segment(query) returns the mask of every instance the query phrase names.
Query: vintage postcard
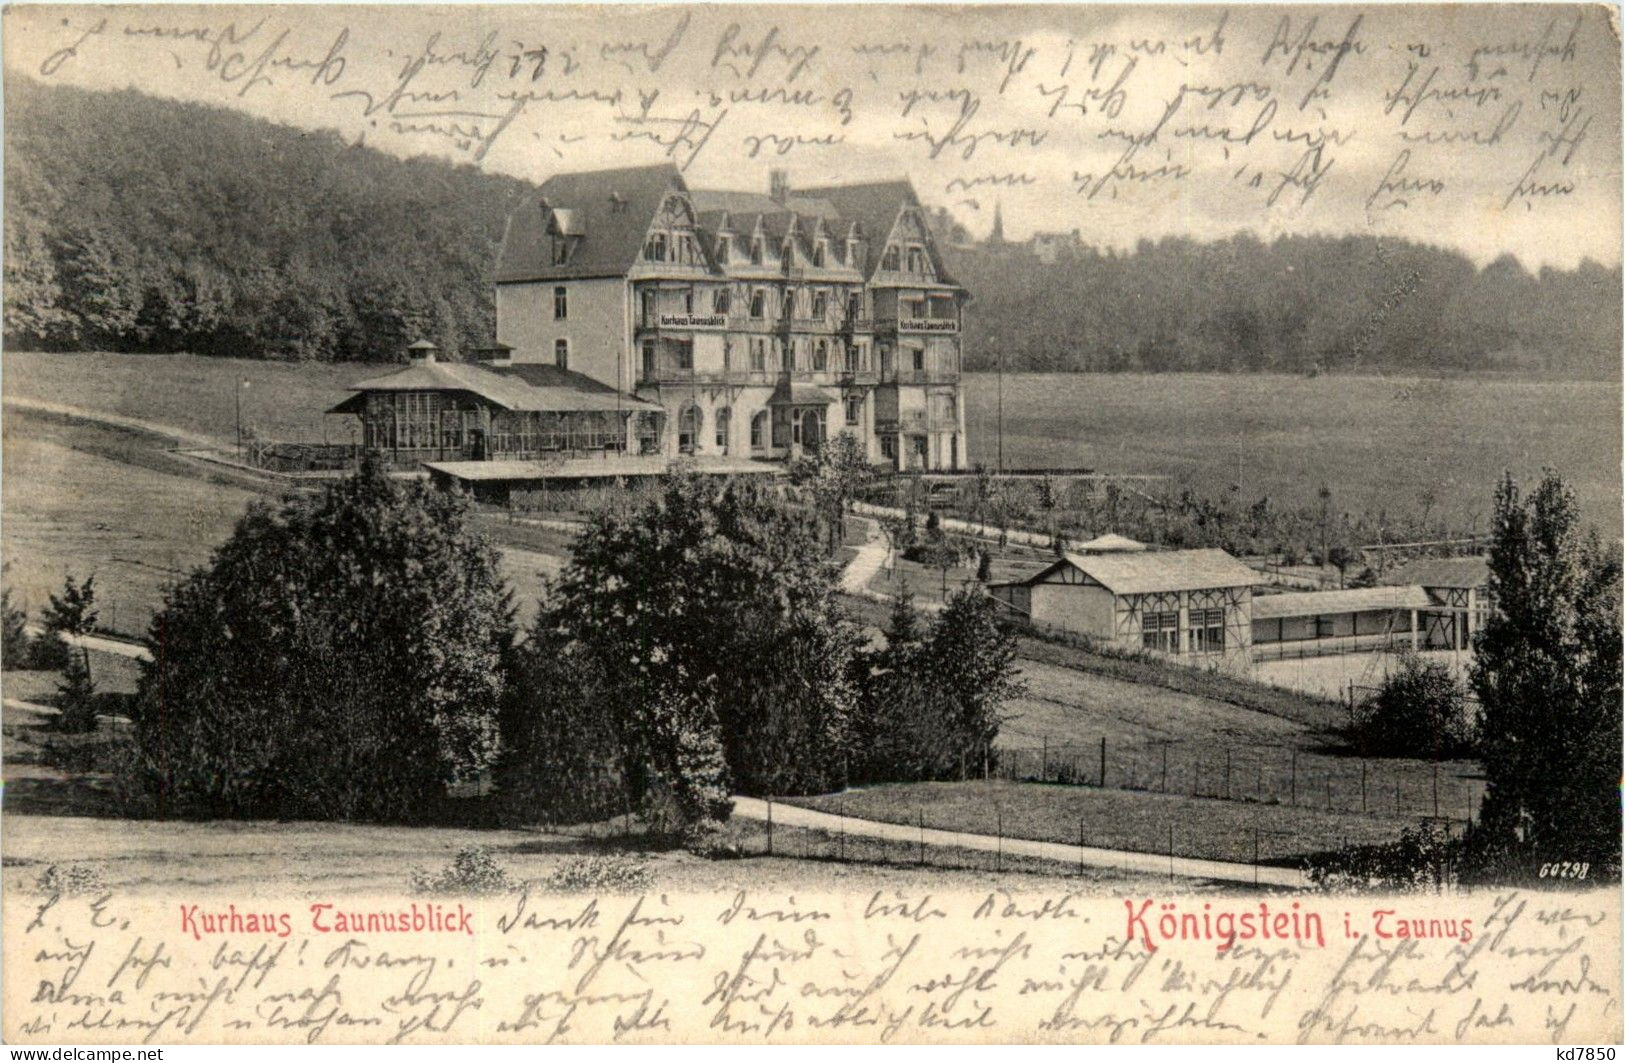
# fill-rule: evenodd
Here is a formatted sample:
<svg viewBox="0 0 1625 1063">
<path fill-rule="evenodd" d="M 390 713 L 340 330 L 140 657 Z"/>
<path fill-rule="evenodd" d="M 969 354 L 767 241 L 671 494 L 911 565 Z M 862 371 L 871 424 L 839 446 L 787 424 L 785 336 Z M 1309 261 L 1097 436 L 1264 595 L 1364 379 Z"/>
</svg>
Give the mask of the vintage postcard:
<svg viewBox="0 0 1625 1063">
<path fill-rule="evenodd" d="M 1621 40 L 1617 8 L 1592 5 L 14 5 L 4 17 L 3 594 L 3 1032 L 12 1045 L 649 1043 L 1539 1044 L 1567 1059 L 1610 1060 L 1621 1034 Z"/>
</svg>

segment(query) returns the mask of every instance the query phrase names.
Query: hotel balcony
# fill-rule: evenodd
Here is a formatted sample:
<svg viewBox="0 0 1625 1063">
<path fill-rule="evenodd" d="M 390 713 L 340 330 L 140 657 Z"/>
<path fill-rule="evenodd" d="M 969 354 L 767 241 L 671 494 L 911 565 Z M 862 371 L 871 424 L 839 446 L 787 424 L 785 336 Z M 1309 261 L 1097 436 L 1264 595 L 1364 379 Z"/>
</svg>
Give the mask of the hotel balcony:
<svg viewBox="0 0 1625 1063">
<path fill-rule="evenodd" d="M 664 385 L 669 386 L 696 385 L 753 385 L 772 386 L 784 375 L 781 370 L 770 368 L 759 370 L 735 367 L 723 369 L 698 369 L 676 365 L 657 365 L 652 367 L 646 366 L 641 368 L 638 377 L 638 386 Z"/>
<path fill-rule="evenodd" d="M 943 368 L 929 369 L 894 368 L 881 372 L 879 376 L 879 383 L 911 385 L 956 384 L 960 381 L 960 370 Z"/>
</svg>

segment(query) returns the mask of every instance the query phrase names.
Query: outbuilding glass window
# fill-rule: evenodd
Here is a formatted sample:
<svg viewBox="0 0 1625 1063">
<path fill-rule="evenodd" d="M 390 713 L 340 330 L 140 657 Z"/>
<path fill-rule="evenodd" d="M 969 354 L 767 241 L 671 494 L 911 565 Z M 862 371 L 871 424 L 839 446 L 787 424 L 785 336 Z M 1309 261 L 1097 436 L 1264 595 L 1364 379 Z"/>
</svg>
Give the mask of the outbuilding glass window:
<svg viewBox="0 0 1625 1063">
<path fill-rule="evenodd" d="M 1179 653 L 1178 611 L 1145 613 L 1142 618 L 1142 644 L 1144 648 L 1166 653 Z"/>
</svg>

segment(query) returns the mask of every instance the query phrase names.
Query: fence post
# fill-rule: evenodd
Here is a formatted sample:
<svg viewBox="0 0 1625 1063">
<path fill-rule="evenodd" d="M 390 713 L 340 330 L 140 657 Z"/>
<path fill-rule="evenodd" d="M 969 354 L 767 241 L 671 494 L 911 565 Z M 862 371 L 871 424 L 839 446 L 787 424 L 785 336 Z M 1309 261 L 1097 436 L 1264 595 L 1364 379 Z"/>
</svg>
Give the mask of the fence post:
<svg viewBox="0 0 1625 1063">
<path fill-rule="evenodd" d="M 1436 758 L 1433 763 L 1433 813 L 1434 817 L 1438 817 L 1439 813 L 1439 763 Z"/>
<path fill-rule="evenodd" d="M 1171 884 L 1174 877 L 1174 830 L 1173 823 L 1170 821 L 1168 825 L 1168 845 L 1169 867 L 1169 880 Z"/>
<path fill-rule="evenodd" d="M 923 808 L 918 811 L 919 835 L 919 864 L 924 867 L 926 861 L 925 854 L 924 826 L 923 821 Z"/>
<path fill-rule="evenodd" d="M 1291 805 L 1296 806 L 1297 784 L 1297 776 L 1296 772 L 1297 764 L 1297 751 L 1294 749 L 1291 754 Z"/>
<path fill-rule="evenodd" d="M 766 803 L 767 812 L 766 829 L 766 833 L 767 855 L 771 856 L 773 853 L 773 826 L 772 805 L 771 798 L 767 798 Z"/>
<path fill-rule="evenodd" d="M 1106 738 L 1103 734 L 1100 741 L 1099 764 L 1099 770 L 1100 788 L 1105 789 L 1106 769 Z"/>
<path fill-rule="evenodd" d="M 1002 872 L 1002 840 L 1003 836 L 1002 823 L 1002 809 L 996 810 L 997 826 L 996 872 Z"/>
<path fill-rule="evenodd" d="M 1232 751 L 1231 747 L 1227 746 L 1226 751 L 1224 782 L 1224 792 L 1225 800 L 1231 800 L 1231 781 Z"/>
<path fill-rule="evenodd" d="M 1368 765 L 1366 760 L 1362 759 L 1361 764 L 1361 809 L 1362 813 L 1368 812 L 1367 803 L 1367 771 Z"/>
<path fill-rule="evenodd" d="M 1254 883 L 1256 887 L 1259 883 L 1260 834 L 1258 827 L 1254 827 L 1254 837 L 1253 856 L 1254 878 Z"/>
<path fill-rule="evenodd" d="M 1078 841 L 1079 850 L 1078 857 L 1078 872 L 1081 876 L 1084 872 L 1084 822 L 1081 815 L 1079 820 Z"/>
<path fill-rule="evenodd" d="M 1039 775 L 1039 782 L 1047 781 L 1047 757 L 1048 739 L 1046 734 L 1042 740 L 1041 767 Z"/>
</svg>

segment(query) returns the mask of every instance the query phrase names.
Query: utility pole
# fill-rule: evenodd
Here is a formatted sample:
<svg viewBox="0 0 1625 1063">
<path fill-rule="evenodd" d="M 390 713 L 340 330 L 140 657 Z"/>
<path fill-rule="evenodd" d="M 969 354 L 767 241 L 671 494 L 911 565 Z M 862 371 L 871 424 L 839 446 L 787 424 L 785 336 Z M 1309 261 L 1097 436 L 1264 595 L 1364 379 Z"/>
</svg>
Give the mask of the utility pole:
<svg viewBox="0 0 1625 1063">
<path fill-rule="evenodd" d="M 243 387 L 246 383 L 245 379 L 240 378 L 236 386 L 234 394 L 235 400 L 236 426 L 236 451 L 237 461 L 241 461 L 243 456 L 242 411 L 241 396 Z"/>
<path fill-rule="evenodd" d="M 993 341 L 997 349 L 997 466 L 999 475 L 1002 476 L 1004 471 L 1003 454 L 1003 391 L 1004 351 L 995 335 Z"/>
</svg>

